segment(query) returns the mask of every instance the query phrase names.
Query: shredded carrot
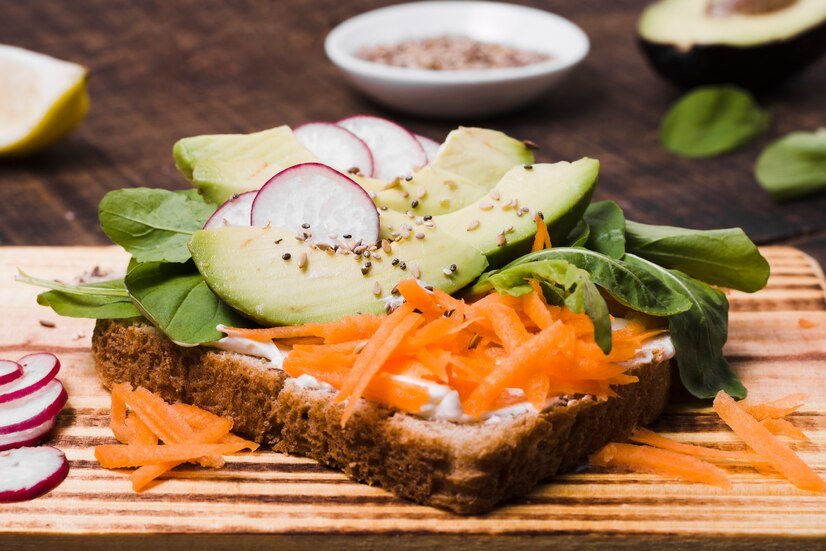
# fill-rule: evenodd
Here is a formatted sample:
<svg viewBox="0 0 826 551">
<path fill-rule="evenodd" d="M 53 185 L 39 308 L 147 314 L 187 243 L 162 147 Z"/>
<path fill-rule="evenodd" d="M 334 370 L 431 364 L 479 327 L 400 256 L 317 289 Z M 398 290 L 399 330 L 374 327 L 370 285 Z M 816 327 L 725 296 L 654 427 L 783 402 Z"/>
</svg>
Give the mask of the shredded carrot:
<svg viewBox="0 0 826 551">
<path fill-rule="evenodd" d="M 647 429 L 637 427 L 630 437 L 631 441 L 674 452 L 692 456 L 714 459 L 722 459 L 746 462 L 760 461 L 760 457 L 751 452 L 741 451 L 731 451 L 723 450 L 679 442 L 668 438 Z"/>
<path fill-rule="evenodd" d="M 591 465 L 604 467 L 617 467 L 630 469 L 635 471 L 651 473 L 674 477 L 689 481 L 703 483 L 729 490 L 732 484 L 723 470 L 703 460 L 680 453 L 648 446 L 639 446 L 630 444 L 610 443 L 605 446 L 594 454 L 590 456 L 589 461 Z"/>
<path fill-rule="evenodd" d="M 338 343 L 361 338 L 368 338 L 375 332 L 382 321 L 382 316 L 366 314 L 343 317 L 341 321 L 326 323 L 311 323 L 293 326 L 283 326 L 261 329 L 251 329 L 227 327 L 223 331 L 230 336 L 246 338 L 259 341 L 292 339 L 316 337 L 324 339 L 324 343 Z"/>
<path fill-rule="evenodd" d="M 110 427 L 116 439 L 122 443 L 128 443 L 132 437 L 131 429 L 126 425 L 127 416 L 126 399 L 131 391 L 131 386 L 127 383 L 119 383 L 112 386 L 111 397 L 110 422 Z"/>
<path fill-rule="evenodd" d="M 801 408 L 808 396 L 803 393 L 797 393 L 769 402 L 754 404 L 745 399 L 738 404 L 741 408 L 758 420 L 783 418 Z"/>
<path fill-rule="evenodd" d="M 537 229 L 531 251 L 534 252 L 552 247 L 551 242 L 547 227 L 542 217 L 537 213 L 534 217 Z"/>
<path fill-rule="evenodd" d="M 820 477 L 807 465 L 785 444 L 776 437 L 745 410 L 738 405 L 728 394 L 721 390 L 714 399 L 714 409 L 727 425 L 751 448 L 759 455 L 770 462 L 775 469 L 796 486 L 802 489 L 817 492 L 826 492 L 826 482 Z"/>
<path fill-rule="evenodd" d="M 786 419 L 776 419 L 770 418 L 760 421 L 761 426 L 762 425 L 773 434 L 779 436 L 785 436 L 795 440 L 804 441 L 811 441 L 806 434 Z"/>
<path fill-rule="evenodd" d="M 818 326 L 820 322 L 806 318 L 799 318 L 798 324 L 801 328 L 806 329 L 810 329 Z"/>
<path fill-rule="evenodd" d="M 127 443 L 135 443 L 149 445 L 158 445 L 158 438 L 138 416 L 133 413 L 126 418 L 126 424 L 130 432 L 130 439 Z"/>
</svg>

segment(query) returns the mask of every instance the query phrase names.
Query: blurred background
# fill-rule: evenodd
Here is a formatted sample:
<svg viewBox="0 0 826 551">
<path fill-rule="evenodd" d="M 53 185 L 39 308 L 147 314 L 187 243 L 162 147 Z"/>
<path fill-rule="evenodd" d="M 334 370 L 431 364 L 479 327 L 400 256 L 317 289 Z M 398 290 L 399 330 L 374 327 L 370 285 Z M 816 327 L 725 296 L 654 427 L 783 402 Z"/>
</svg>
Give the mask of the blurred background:
<svg viewBox="0 0 826 551">
<path fill-rule="evenodd" d="M 373 0 L 255 1 L 177 0 L 173 2 L 85 0 L 0 0 L 0 43 L 23 47 L 81 64 L 90 70 L 91 109 L 85 121 L 64 140 L 35 155 L 0 161 L 0 245 L 92 245 L 109 243 L 97 224 L 97 203 L 108 190 L 129 186 L 184 188 L 187 184 L 172 164 L 171 147 L 178 138 L 195 134 L 249 132 L 284 124 L 295 126 L 308 121 L 335 120 L 354 113 L 376 114 L 398 121 L 415 132 L 441 141 L 449 130 L 461 124 L 490 127 L 539 144 L 538 161 L 553 161 L 592 156 L 603 162 L 597 198 L 616 200 L 635 221 L 705 228 L 741 225 L 758 244 L 795 244 L 826 263 L 826 195 L 821 194 L 779 205 L 755 183 L 753 165 L 762 147 L 789 132 L 826 127 L 826 59 L 822 59 L 798 79 L 758 99 L 775 114 L 771 128 L 749 147 L 712 159 L 690 160 L 667 153 L 658 140 L 659 121 L 681 91 L 653 74 L 636 45 L 636 24 L 647 0 L 555 0 L 511 2 L 553 11 L 581 26 L 591 40 L 591 53 L 564 84 L 523 110 L 489 119 L 429 120 L 389 112 L 357 94 L 323 52 L 324 37 L 336 24 L 367 10 L 393 3 Z"/>
</svg>

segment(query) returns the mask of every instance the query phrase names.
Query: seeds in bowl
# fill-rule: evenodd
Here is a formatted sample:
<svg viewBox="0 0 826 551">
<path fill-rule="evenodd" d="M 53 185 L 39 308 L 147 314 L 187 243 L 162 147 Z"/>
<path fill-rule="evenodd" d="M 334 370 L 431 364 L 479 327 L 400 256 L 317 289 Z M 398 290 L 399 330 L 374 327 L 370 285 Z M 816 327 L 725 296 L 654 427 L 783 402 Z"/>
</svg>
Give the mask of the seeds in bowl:
<svg viewBox="0 0 826 551">
<path fill-rule="evenodd" d="M 381 44 L 364 47 L 355 54 L 359 59 L 392 66 L 441 71 L 470 70 L 521 67 L 549 60 L 553 57 L 546 53 L 521 49 L 498 43 L 478 41 L 466 36 L 456 36 L 447 35 L 441 36 L 407 40 L 389 44 Z"/>
</svg>

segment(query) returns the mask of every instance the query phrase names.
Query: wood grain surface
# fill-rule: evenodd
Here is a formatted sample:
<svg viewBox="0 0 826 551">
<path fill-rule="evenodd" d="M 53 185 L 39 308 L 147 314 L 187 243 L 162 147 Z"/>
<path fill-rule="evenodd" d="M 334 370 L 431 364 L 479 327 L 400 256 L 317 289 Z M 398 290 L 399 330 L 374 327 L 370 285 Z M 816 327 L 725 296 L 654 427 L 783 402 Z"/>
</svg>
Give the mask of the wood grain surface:
<svg viewBox="0 0 826 551">
<path fill-rule="evenodd" d="M 358 13 L 393 2 L 374 0 L 176 0 L 172 2 L 160 0 L 0 0 L 0 42 L 18 45 L 82 63 L 90 68 L 92 107 L 88 119 L 70 138 L 40 155 L 0 164 L 0 245 L 90 245 L 107 243 L 97 226 L 97 204 L 105 191 L 126 186 L 180 187 L 186 184 L 173 167 L 170 147 L 180 137 L 201 133 L 248 132 L 278 125 L 335 119 L 363 111 L 393 117 L 416 131 L 438 139 L 459 123 L 487 125 L 539 143 L 543 160 L 573 160 L 586 155 L 601 159 L 603 169 L 597 198 L 616 198 L 634 220 L 699 227 L 741 226 L 760 243 L 795 243 L 826 263 L 826 194 L 778 206 L 755 184 L 751 167 L 764 144 L 788 132 L 826 126 L 826 65 L 823 59 L 798 80 L 761 100 L 776 115 L 771 130 L 756 143 L 736 153 L 712 160 L 684 160 L 664 152 L 657 139 L 658 120 L 679 92 L 655 76 L 638 52 L 634 37 L 635 22 L 647 0 L 537 0 L 516 2 L 555 11 L 582 26 L 592 40 L 592 51 L 584 64 L 565 85 L 527 109 L 491 120 L 429 121 L 390 114 L 354 93 L 323 53 L 323 38 L 332 26 Z"/>
<path fill-rule="evenodd" d="M 115 442 L 108 428 L 108 395 L 96 380 L 89 350 L 92 321 L 63 318 L 33 303 L 37 290 L 11 281 L 17 265 L 31 273 L 67 279 L 96 266 L 113 274 L 123 269 L 127 257 L 117 248 L 0 248 L 0 299 L 5 314 L 0 318 L 0 356 L 14 358 L 28 351 L 49 350 L 59 354 L 63 367 L 59 376 L 71 395 L 51 443 L 65 451 L 72 465 L 68 479 L 53 492 L 34 501 L 0 506 L 0 550 L 89 547 L 184 549 L 268 546 L 289 549 L 318 549 L 319 545 L 358 549 L 438 549 L 458 545 L 479 549 L 534 549 L 546 546 L 592 549 L 646 547 L 699 548 L 822 549 L 826 538 L 826 497 L 800 491 L 778 477 L 766 477 L 745 466 L 732 471 L 732 492 L 653 476 L 602 471 L 567 475 L 487 515 L 465 518 L 405 502 L 380 489 L 351 482 L 341 474 L 306 459 L 265 452 L 230 458 L 226 467 L 217 471 L 188 466 L 141 495 L 132 493 L 127 473 L 101 469 L 92 456 L 94 445 Z M 790 419 L 813 439 L 791 446 L 823 476 L 826 472 L 826 285 L 818 264 L 795 248 L 764 248 L 774 271 L 767 288 L 754 295 L 731 293 L 731 328 L 726 354 L 756 400 L 771 399 L 793 392 L 809 392 L 810 400 Z M 654 429 L 680 440 L 729 450 L 744 447 L 706 405 L 677 396 Z M 802 317 L 818 325 L 806 330 L 798 324 Z M 55 328 L 42 327 L 39 321 L 54 322 Z"/>
</svg>

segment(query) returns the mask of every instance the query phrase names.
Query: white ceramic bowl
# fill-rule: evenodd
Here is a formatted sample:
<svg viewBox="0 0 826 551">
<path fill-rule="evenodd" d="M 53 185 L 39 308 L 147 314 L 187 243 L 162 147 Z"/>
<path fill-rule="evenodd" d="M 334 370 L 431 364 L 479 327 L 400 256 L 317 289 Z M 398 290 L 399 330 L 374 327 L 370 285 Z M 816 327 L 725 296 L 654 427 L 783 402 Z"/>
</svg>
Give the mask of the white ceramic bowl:
<svg viewBox="0 0 826 551">
<path fill-rule="evenodd" d="M 355 87 L 382 104 L 405 112 L 432 117 L 453 118 L 488 116 L 510 110 L 536 99 L 563 79 L 589 52 L 589 40 L 580 28 L 565 18 L 541 10 L 504 3 L 475 1 L 432 1 L 401 4 L 370 11 L 343 22 L 330 32 L 325 41 L 325 50 L 332 62 L 342 69 Z M 442 71 L 396 67 L 361 60 L 355 55 L 362 47 L 443 35 L 464 35 L 476 40 L 505 44 L 518 48 L 551 54 L 551 60 L 522 67 L 478 70 Z"/>
</svg>

